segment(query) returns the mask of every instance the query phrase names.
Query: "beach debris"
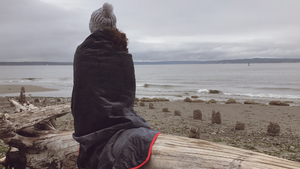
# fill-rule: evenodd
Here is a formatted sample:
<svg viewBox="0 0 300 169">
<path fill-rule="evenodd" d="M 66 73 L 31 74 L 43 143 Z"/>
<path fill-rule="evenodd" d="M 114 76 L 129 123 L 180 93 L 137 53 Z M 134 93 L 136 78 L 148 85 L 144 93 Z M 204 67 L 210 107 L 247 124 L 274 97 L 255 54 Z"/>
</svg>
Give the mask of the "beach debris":
<svg viewBox="0 0 300 169">
<path fill-rule="evenodd" d="M 237 121 L 235 125 L 235 130 L 244 130 L 245 128 L 245 123 L 244 123 Z"/>
<path fill-rule="evenodd" d="M 51 120 L 71 112 L 70 105 L 58 105 L 46 107 L 40 109 L 36 107 L 27 109 L 31 106 L 26 103 L 22 105 L 17 99 L 8 99 L 13 104 L 21 108 L 25 107 L 25 109 L 18 113 L 10 114 L 10 118 L 0 115 L 0 138 L 10 147 L 5 155 L 6 157 L 0 159 L 0 165 L 6 165 L 6 167 L 18 169 L 29 168 L 35 169 L 49 167 L 50 162 L 52 166 L 60 166 L 67 169 L 69 165 L 76 166 L 76 160 L 70 160 L 70 157 L 76 156 L 79 147 L 77 142 L 73 141 L 72 135 L 73 131 L 67 133 L 56 130 L 51 122 Z M 2 151 L 2 145 L 1 143 L 0 148 Z M 2 158 L 3 154 L 0 153 Z M 27 156 L 31 157 L 26 159 Z M 75 168 L 74 166 L 69 168 Z M 71 154 L 71 156 L 67 155 Z"/>
<path fill-rule="evenodd" d="M 9 118 L 11 116 L 7 113 L 0 113 L 0 118 L 1 120 L 5 120 Z"/>
<path fill-rule="evenodd" d="M 209 93 L 212 94 L 219 94 L 221 92 L 218 90 L 209 90 Z"/>
<path fill-rule="evenodd" d="M 200 98 L 197 96 L 191 96 L 191 98 Z"/>
<path fill-rule="evenodd" d="M 21 90 L 19 98 L 19 102 L 22 104 L 26 103 L 25 90 L 24 85 L 23 87 L 22 85 Z"/>
<path fill-rule="evenodd" d="M 197 119 L 202 120 L 202 114 L 201 110 L 197 109 L 195 110 L 193 110 L 193 119 Z"/>
<path fill-rule="evenodd" d="M 21 92 L 24 93 L 25 93 L 25 87 L 23 85 L 21 88 Z"/>
<path fill-rule="evenodd" d="M 213 109 L 212 112 L 212 123 L 215 124 L 213 123 L 220 124 L 221 124 L 221 115 L 219 111 L 217 112 L 216 113 Z"/>
<path fill-rule="evenodd" d="M 34 101 L 35 103 L 39 103 L 41 101 L 37 98 L 35 98 Z"/>
<path fill-rule="evenodd" d="M 13 99 L 9 99 L 9 102 L 13 105 L 15 106 L 15 111 L 17 112 L 21 112 L 27 110 L 28 110 L 30 109 L 24 106 L 19 102 Z"/>
<path fill-rule="evenodd" d="M 48 99 L 46 98 L 44 98 L 42 102 L 42 107 L 44 107 L 48 106 Z"/>
<path fill-rule="evenodd" d="M 21 105 L 21 103 L 13 99 L 9 99 L 10 102 L 14 105 L 16 109 L 16 113 L 27 111 L 31 111 L 38 110 L 40 109 L 32 104 L 28 104 L 28 103 Z M 35 124 L 34 127 L 38 128 L 36 129 L 47 130 L 56 130 L 56 118 L 51 118 L 43 122 Z"/>
<path fill-rule="evenodd" d="M 253 101 L 244 101 L 244 104 L 261 104 Z"/>
<path fill-rule="evenodd" d="M 272 136 L 278 136 L 280 132 L 280 127 L 277 123 L 273 122 L 270 122 L 268 126 L 267 133 Z"/>
<path fill-rule="evenodd" d="M 225 103 L 226 104 L 235 104 L 237 102 L 232 98 L 228 99 Z"/>
<path fill-rule="evenodd" d="M 61 99 L 59 98 L 56 99 L 57 102 L 61 102 Z"/>
<path fill-rule="evenodd" d="M 192 127 L 189 132 L 189 133 L 188 137 L 191 138 L 201 139 L 200 138 L 200 128 L 198 127 Z"/>
<path fill-rule="evenodd" d="M 187 102 L 192 102 L 192 100 L 188 97 L 187 97 L 182 101 Z"/>
<path fill-rule="evenodd" d="M 134 101 L 134 105 L 138 105 L 139 99 L 135 97 Z"/>
<path fill-rule="evenodd" d="M 275 101 L 271 101 L 270 100 L 269 105 L 284 106 L 289 106 L 289 104 L 287 103 L 276 100 Z"/>
<path fill-rule="evenodd" d="M 197 100 L 193 100 L 193 102 L 198 103 L 203 103 L 204 101 L 200 99 L 195 99 Z"/>
<path fill-rule="evenodd" d="M 164 108 L 163 107 L 162 112 L 169 112 L 168 108 Z"/>
<path fill-rule="evenodd" d="M 149 109 L 154 109 L 154 104 L 153 103 L 149 103 Z"/>
<path fill-rule="evenodd" d="M 146 97 L 144 97 L 139 100 L 142 102 L 151 102 L 152 100 L 153 99 Z"/>
<path fill-rule="evenodd" d="M 145 103 L 144 102 L 140 102 L 139 105 L 140 106 L 145 106 Z"/>
<path fill-rule="evenodd" d="M 154 101 L 169 101 L 169 99 L 163 98 L 153 98 Z"/>
<path fill-rule="evenodd" d="M 179 110 L 175 110 L 174 112 L 174 116 L 181 116 L 181 112 Z"/>
<path fill-rule="evenodd" d="M 211 99 L 206 103 L 217 103 L 217 101 L 213 99 Z"/>
<path fill-rule="evenodd" d="M 169 99 L 163 98 L 151 98 L 153 99 L 146 97 L 144 97 L 139 100 L 142 102 L 156 102 L 165 101 L 169 101 Z"/>
</svg>

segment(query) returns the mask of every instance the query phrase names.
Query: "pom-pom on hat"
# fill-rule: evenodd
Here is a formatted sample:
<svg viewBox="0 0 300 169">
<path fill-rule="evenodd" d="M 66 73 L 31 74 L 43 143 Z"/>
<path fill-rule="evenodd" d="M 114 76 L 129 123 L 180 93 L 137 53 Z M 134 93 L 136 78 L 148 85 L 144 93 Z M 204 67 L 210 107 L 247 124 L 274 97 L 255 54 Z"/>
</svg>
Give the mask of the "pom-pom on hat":
<svg viewBox="0 0 300 169">
<path fill-rule="evenodd" d="M 116 28 L 116 17 L 113 12 L 113 7 L 111 4 L 105 3 L 104 3 L 102 7 L 96 10 L 92 13 L 91 18 L 89 24 L 89 28 L 91 32 L 92 33 L 96 31 L 97 30 L 102 30 L 105 28 Z"/>
</svg>

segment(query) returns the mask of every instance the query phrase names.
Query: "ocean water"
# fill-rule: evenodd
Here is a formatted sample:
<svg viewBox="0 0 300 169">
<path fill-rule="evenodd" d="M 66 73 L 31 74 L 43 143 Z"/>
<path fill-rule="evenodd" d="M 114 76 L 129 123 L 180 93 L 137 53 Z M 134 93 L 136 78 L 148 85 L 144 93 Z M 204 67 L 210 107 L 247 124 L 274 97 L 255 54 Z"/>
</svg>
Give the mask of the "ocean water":
<svg viewBox="0 0 300 169">
<path fill-rule="evenodd" d="M 163 97 L 172 100 L 181 100 L 188 96 L 196 95 L 200 99 L 205 100 L 214 99 L 218 101 L 224 101 L 230 98 L 233 98 L 241 102 L 247 100 L 260 101 L 258 102 L 267 103 L 271 100 L 291 101 L 291 105 L 300 106 L 300 63 L 283 63 L 273 64 L 252 64 L 249 66 L 246 64 L 209 64 L 167 65 L 135 65 L 136 83 L 136 95 L 138 98 L 145 97 Z M 30 93 L 34 96 L 42 96 L 71 97 L 73 82 L 73 70 L 72 66 L 0 66 L 0 84 L 34 85 L 58 89 L 58 91 L 44 92 L 40 92 Z M 217 90 L 222 91 L 218 94 L 210 94 L 208 90 Z M 16 95 L 14 94 L 4 94 L 7 95 Z"/>
</svg>

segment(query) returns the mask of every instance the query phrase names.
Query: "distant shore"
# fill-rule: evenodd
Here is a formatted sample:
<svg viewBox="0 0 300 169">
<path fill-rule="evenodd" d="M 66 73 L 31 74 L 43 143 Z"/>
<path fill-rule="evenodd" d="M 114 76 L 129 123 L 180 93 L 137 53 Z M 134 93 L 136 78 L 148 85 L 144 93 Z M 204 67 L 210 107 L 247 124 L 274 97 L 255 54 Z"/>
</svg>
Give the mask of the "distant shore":
<svg viewBox="0 0 300 169">
<path fill-rule="evenodd" d="M 136 65 L 159 65 L 178 64 L 240 64 L 259 63 L 300 63 L 300 59 L 298 58 L 253 58 L 251 59 L 239 59 L 227 60 L 207 61 L 134 61 L 135 66 Z M 13 66 L 32 65 L 73 65 L 73 62 L 0 62 L 0 66 Z"/>
</svg>

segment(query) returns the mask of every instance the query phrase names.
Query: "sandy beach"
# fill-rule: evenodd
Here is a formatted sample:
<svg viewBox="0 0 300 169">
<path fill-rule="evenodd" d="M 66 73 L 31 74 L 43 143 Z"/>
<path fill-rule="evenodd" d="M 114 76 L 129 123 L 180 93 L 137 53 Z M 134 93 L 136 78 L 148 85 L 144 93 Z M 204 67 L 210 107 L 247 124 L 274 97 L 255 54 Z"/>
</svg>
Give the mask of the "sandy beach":
<svg viewBox="0 0 300 169">
<path fill-rule="evenodd" d="M 15 93 L 20 93 L 21 89 L 22 86 L 25 88 L 25 92 L 27 93 L 34 92 L 40 92 L 51 91 L 55 91 L 58 89 L 52 89 L 46 88 L 39 86 L 28 85 L 0 85 L 0 94 Z"/>
<path fill-rule="evenodd" d="M 219 143 L 263 153 L 300 162 L 300 106 L 279 106 L 260 104 L 247 104 L 241 103 L 229 104 L 225 104 L 226 100 L 216 103 L 198 102 L 184 102 L 185 97 L 180 101 L 143 102 L 141 105 L 141 101 L 135 104 L 135 111 L 148 121 L 152 128 L 166 134 L 178 135 L 188 138 L 191 128 L 200 128 L 200 139 L 206 140 Z M 59 130 L 73 130 L 73 124 L 72 115 L 69 114 L 58 119 L 57 123 Z M 14 109 L 8 101 L 8 97 L 0 97 L 0 113 L 14 113 Z M 47 97 L 48 105 L 63 104 L 70 102 L 70 98 Z M 280 127 L 280 133 L 276 136 L 272 136 L 268 134 L 267 129 L 270 122 L 277 123 Z M 221 124 L 213 124 L 211 120 L 213 110 L 221 113 Z M 45 98 L 41 97 L 29 97 L 26 99 L 37 106 L 41 106 L 41 101 Z M 193 118 L 193 111 L 198 109 L 202 112 L 202 120 Z M 235 125 L 238 121 L 245 124 L 245 130 L 236 130 Z M 42 90 L 44 88 L 38 88 L 26 86 L 26 91 Z M 12 90 L 20 90 L 20 86 L 10 86 Z M 8 86 L 1 86 L 0 94 L 6 88 L 7 90 Z M 155 107 L 152 109 L 148 108 L 150 103 Z M 175 110 L 180 113 L 177 115 L 173 114 Z M 163 108 L 167 108 L 168 112 L 163 112 Z"/>
</svg>

